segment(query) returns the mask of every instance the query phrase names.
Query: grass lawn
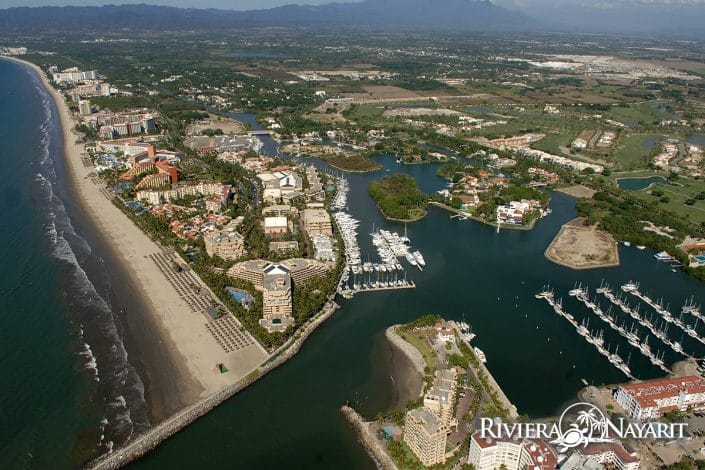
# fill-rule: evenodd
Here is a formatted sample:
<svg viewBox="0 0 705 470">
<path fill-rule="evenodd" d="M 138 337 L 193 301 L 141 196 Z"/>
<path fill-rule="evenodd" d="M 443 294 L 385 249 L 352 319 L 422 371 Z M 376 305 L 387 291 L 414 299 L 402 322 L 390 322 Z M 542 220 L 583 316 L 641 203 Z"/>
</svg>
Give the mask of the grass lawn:
<svg viewBox="0 0 705 470">
<path fill-rule="evenodd" d="M 655 121 L 659 121 L 664 118 L 664 115 L 660 112 L 651 107 L 647 102 L 626 107 L 614 107 L 607 113 L 610 118 L 620 121 L 627 121 L 633 123 L 644 125 L 650 125 Z"/>
<path fill-rule="evenodd" d="M 659 206 L 667 209 L 677 214 L 688 218 L 697 223 L 701 223 L 705 222 L 705 200 L 695 200 L 695 204 L 692 206 L 684 204 L 686 200 L 692 198 L 705 190 L 705 181 L 701 180 L 685 179 L 680 179 L 674 184 L 656 184 L 647 190 L 631 193 L 635 196 L 646 201 L 652 201 L 660 199 L 650 193 L 653 191 L 660 191 L 669 198 L 669 202 L 665 203 L 659 202 Z"/>
<path fill-rule="evenodd" d="M 539 141 L 533 144 L 534 148 L 556 155 L 562 155 L 563 153 L 560 149 L 560 147 L 569 147 L 572 141 L 575 137 L 575 135 L 571 133 L 557 133 L 555 134 L 549 134 Z"/>
<path fill-rule="evenodd" d="M 428 342 L 431 337 L 435 336 L 435 330 L 423 330 L 419 331 L 404 333 L 402 337 L 422 353 L 426 363 L 430 370 L 435 370 L 437 365 L 437 359 L 435 351 L 431 347 Z"/>
<path fill-rule="evenodd" d="M 619 146 L 613 155 L 621 169 L 628 170 L 633 170 L 642 168 L 646 168 L 649 162 L 649 157 L 653 149 L 646 146 L 647 140 L 660 138 L 661 136 L 653 134 L 635 134 L 619 140 Z"/>
<path fill-rule="evenodd" d="M 353 120 L 366 119 L 374 119 L 381 118 L 384 111 L 385 111 L 385 107 L 381 105 L 377 104 L 364 104 L 362 105 L 354 105 L 349 112 L 349 118 Z M 388 105 L 391 107 L 393 105 Z"/>
</svg>

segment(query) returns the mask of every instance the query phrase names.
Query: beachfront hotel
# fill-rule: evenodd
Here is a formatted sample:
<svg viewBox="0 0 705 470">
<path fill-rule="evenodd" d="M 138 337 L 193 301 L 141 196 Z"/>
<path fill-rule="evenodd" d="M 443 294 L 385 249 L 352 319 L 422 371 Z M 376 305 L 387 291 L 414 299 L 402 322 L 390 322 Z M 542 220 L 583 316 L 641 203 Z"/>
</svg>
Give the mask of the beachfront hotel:
<svg viewBox="0 0 705 470">
<path fill-rule="evenodd" d="M 406 412 L 403 440 L 419 459 L 423 465 L 430 466 L 445 462 L 446 445 L 448 430 L 447 426 L 443 422 L 435 413 L 428 408 L 423 407 Z"/>
<path fill-rule="evenodd" d="M 145 201 L 152 205 L 157 205 L 163 202 L 168 202 L 190 196 L 198 195 L 203 196 L 220 196 L 222 206 L 227 206 L 231 191 L 231 186 L 218 183 L 198 182 L 200 183 L 186 183 L 175 185 L 170 189 L 156 190 L 158 189 L 141 190 L 136 193 L 136 200 Z"/>
<path fill-rule="evenodd" d="M 295 322 L 292 316 L 293 306 L 293 285 L 303 283 L 315 277 L 325 275 L 329 268 L 327 264 L 318 261 L 299 258 L 293 258 L 278 263 L 274 263 L 264 260 L 251 260 L 237 263 L 227 271 L 228 276 L 250 282 L 259 290 L 263 291 L 263 317 L 259 323 L 270 332 L 284 331 Z"/>
<path fill-rule="evenodd" d="M 246 251 L 242 235 L 234 231 L 215 231 L 204 236 L 205 250 L 210 257 L 217 256 L 225 260 L 235 260 L 245 255 Z"/>
<path fill-rule="evenodd" d="M 276 332 L 283 332 L 290 326 L 294 324 L 292 298 L 292 289 L 291 276 L 289 271 L 285 266 L 273 264 L 264 269 L 263 276 L 263 318 L 259 320 L 260 325 L 264 327 L 269 333 Z"/>
<path fill-rule="evenodd" d="M 671 378 L 659 379 L 624 385 L 620 386 L 616 391 L 614 396 L 618 404 L 634 419 L 645 419 L 656 418 L 669 411 L 685 411 L 689 409 L 700 409 L 705 408 L 705 379 L 697 376 L 686 376 Z"/>
<path fill-rule="evenodd" d="M 502 467 L 508 470 L 522 470 L 526 469 L 541 470 L 554 470 L 557 465 L 557 457 L 554 451 L 542 440 L 536 439 L 517 441 L 506 439 L 481 438 L 479 431 L 471 435 L 468 457 L 468 463 L 474 465 L 477 470 L 492 470 Z"/>
</svg>

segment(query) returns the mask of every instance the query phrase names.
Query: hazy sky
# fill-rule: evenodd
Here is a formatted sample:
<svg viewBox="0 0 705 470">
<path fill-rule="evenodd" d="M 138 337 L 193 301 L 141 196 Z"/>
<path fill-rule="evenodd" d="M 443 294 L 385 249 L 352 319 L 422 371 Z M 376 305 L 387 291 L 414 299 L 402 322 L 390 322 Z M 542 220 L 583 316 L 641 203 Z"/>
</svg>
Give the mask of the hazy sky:
<svg viewBox="0 0 705 470">
<path fill-rule="evenodd" d="M 333 0 L 126 0 L 113 0 L 0 0 L 0 8 L 19 6 L 73 5 L 94 5 L 132 3 L 143 3 L 186 7 L 233 9 L 259 9 L 293 3 L 316 4 L 329 3 Z M 642 7 L 675 5 L 688 6 L 701 6 L 705 9 L 705 0 L 494 0 L 495 3 L 506 7 L 520 9 L 528 12 L 535 8 L 542 10 L 579 8 L 598 9 L 611 9 L 625 5 Z M 357 0 L 336 0 L 341 3 Z"/>
</svg>

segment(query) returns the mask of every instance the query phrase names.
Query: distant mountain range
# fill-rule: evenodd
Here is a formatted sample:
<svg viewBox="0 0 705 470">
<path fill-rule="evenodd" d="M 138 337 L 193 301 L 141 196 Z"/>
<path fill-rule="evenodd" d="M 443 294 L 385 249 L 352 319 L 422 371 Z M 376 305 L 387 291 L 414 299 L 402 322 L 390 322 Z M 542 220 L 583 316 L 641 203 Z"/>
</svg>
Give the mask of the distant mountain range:
<svg viewBox="0 0 705 470">
<path fill-rule="evenodd" d="M 545 24 L 521 13 L 505 9 L 483 0 L 368 0 L 358 3 L 333 3 L 319 6 L 289 5 L 263 10 L 240 11 L 207 9 L 191 9 L 146 5 L 112 5 L 97 7 L 23 7 L 0 10 L 0 31 L 114 31 L 128 29 L 177 30 L 200 29 L 217 29 L 248 26 L 356 26 L 417 28 L 427 30 L 445 30 L 486 32 L 537 31 L 545 28 Z"/>
</svg>

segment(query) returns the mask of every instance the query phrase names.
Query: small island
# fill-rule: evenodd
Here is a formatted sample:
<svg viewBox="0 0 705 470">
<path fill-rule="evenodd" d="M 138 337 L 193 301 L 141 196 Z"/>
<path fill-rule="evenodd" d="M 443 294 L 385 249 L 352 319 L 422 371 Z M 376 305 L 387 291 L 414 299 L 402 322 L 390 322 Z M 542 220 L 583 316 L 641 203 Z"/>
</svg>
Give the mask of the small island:
<svg viewBox="0 0 705 470">
<path fill-rule="evenodd" d="M 327 156 L 321 157 L 330 165 L 335 168 L 345 171 L 355 173 L 363 173 L 377 171 L 383 167 L 368 156 L 364 154 L 351 154 L 349 155 L 339 155 Z"/>
<path fill-rule="evenodd" d="M 281 145 L 284 152 L 304 157 L 315 157 L 323 159 L 330 165 L 339 170 L 356 173 L 360 173 L 376 171 L 383 167 L 379 164 L 371 159 L 372 153 L 361 148 L 350 145 L 336 145 L 323 143 L 320 139 L 315 139 L 292 143 L 288 143 Z"/>
<path fill-rule="evenodd" d="M 563 225 L 545 253 L 545 257 L 556 264 L 578 270 L 619 266 L 620 262 L 616 242 L 610 235 L 599 230 L 593 225 L 586 225 L 586 218 L 577 218 Z"/>
<path fill-rule="evenodd" d="M 368 190 L 369 194 L 376 203 L 386 219 L 405 222 L 413 222 L 421 219 L 426 215 L 427 211 L 428 197 L 419 189 L 415 179 L 411 176 L 404 174 L 393 174 L 385 177 L 378 181 L 374 181 L 369 184 Z"/>
</svg>

